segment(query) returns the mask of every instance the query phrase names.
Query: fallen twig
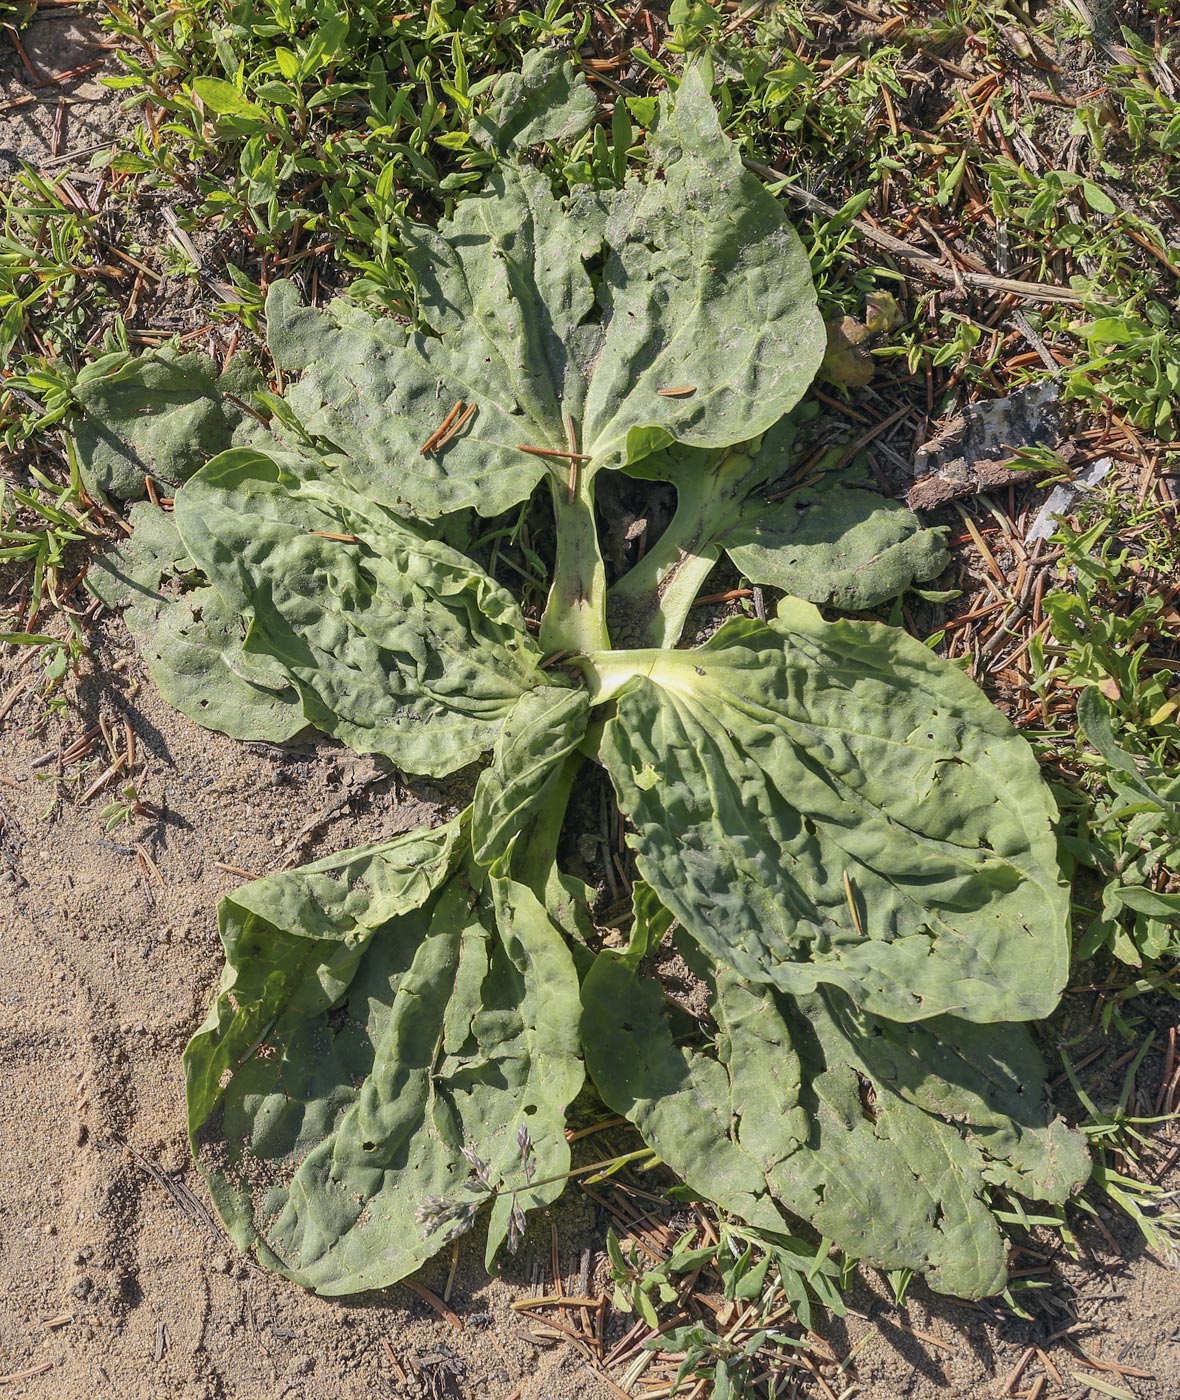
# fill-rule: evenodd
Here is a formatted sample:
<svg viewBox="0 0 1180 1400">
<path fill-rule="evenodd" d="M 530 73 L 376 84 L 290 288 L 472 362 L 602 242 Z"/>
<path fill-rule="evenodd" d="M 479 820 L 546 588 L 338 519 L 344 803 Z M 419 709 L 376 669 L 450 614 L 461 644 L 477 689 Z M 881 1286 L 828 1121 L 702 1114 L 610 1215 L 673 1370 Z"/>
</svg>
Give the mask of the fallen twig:
<svg viewBox="0 0 1180 1400">
<path fill-rule="evenodd" d="M 899 259 L 919 264 L 927 275 L 948 286 L 965 285 L 981 291 L 1011 295 L 1035 302 L 1052 302 L 1080 306 L 1083 299 L 1069 289 L 1052 284 L 1026 281 L 949 266 L 939 256 L 906 243 L 861 219 L 853 218 L 851 224 L 862 236 Z M 770 183 L 775 183 L 790 198 L 807 210 L 822 213 L 831 218 L 837 217 L 841 211 L 788 179 L 781 171 L 747 159 L 742 162 L 750 171 Z"/>
</svg>

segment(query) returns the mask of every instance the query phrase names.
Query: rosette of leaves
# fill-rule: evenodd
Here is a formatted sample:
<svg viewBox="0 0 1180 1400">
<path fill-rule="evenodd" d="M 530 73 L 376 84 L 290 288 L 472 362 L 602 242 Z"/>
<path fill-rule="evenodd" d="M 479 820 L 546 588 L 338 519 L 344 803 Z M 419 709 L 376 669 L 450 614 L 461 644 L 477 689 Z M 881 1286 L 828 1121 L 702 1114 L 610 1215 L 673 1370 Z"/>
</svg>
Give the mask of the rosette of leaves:
<svg viewBox="0 0 1180 1400">
<path fill-rule="evenodd" d="M 380 1287 L 409 1274 L 486 1207 L 489 1257 L 560 1190 L 570 1163 L 563 1118 L 587 1070 L 599 1092 L 693 1188 L 768 1237 L 788 1236 L 799 1218 L 856 1257 L 925 1273 L 934 1286 L 976 1298 L 1001 1288 L 1006 1271 L 996 1192 L 1062 1203 L 1089 1172 L 1082 1140 L 1051 1115 L 1043 1065 L 1024 1025 L 1053 1011 L 1067 971 L 1066 894 L 1057 865 L 1052 804 L 1029 748 L 962 673 L 901 632 L 870 620 L 824 620 L 817 603 L 864 609 L 941 570 L 944 547 L 911 513 L 841 476 L 792 481 L 790 419 L 822 359 L 825 338 L 804 250 L 774 199 L 744 170 L 695 72 L 662 101 L 645 171 L 617 189 L 561 197 L 528 158 L 528 143 L 576 135 L 593 113 L 586 89 L 558 57 L 535 55 L 483 122 L 494 163 L 485 186 L 437 228 L 405 231 L 421 303 L 407 326 L 341 302 L 317 312 L 282 283 L 267 298 L 267 338 L 288 388 L 226 426 L 225 448 L 177 487 L 173 515 L 136 505 L 133 537 L 94 573 L 99 595 L 122 605 L 166 696 L 192 718 L 240 737 L 283 739 L 307 724 L 414 774 L 445 775 L 486 756 L 470 806 L 451 822 L 251 883 L 220 906 L 227 971 L 211 1012 L 186 1051 L 190 1133 L 200 1167 L 233 1238 L 274 1268 L 325 1294 Z M 594 953 L 588 889 L 557 869 L 558 834 L 579 765 L 603 765 L 628 823 L 639 880 L 630 949 Z M 542 490 L 552 499 L 557 559 L 545 614 L 534 627 L 505 586 L 447 541 L 454 512 L 500 513 Z M 612 584 L 599 545 L 595 485 L 611 471 L 673 484 L 678 512 L 643 562 Z M 702 647 L 679 646 L 691 602 L 723 553 L 751 580 L 786 594 L 773 618 L 732 618 Z M 645 959 L 671 925 L 712 1000 L 705 1029 L 667 1002 Z M 97 426 L 109 453 L 128 429 L 114 414 Z"/>
</svg>

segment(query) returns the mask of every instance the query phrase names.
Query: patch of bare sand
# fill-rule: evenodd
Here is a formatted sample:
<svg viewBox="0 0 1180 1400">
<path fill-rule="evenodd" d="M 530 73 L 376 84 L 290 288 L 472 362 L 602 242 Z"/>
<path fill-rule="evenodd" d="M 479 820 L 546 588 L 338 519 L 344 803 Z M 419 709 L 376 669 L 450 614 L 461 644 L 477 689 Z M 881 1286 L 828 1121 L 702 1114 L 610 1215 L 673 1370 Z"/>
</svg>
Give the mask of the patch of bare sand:
<svg viewBox="0 0 1180 1400">
<path fill-rule="evenodd" d="M 134 127 L 135 117 L 122 111 L 118 95 L 100 82 L 110 51 L 95 17 L 79 10 L 46 8 L 37 16 L 19 38 L 25 55 L 20 57 L 10 39 L 0 47 L 0 177 L 11 176 L 23 161 L 49 173 L 69 165 L 84 171 L 88 158 Z"/>
</svg>

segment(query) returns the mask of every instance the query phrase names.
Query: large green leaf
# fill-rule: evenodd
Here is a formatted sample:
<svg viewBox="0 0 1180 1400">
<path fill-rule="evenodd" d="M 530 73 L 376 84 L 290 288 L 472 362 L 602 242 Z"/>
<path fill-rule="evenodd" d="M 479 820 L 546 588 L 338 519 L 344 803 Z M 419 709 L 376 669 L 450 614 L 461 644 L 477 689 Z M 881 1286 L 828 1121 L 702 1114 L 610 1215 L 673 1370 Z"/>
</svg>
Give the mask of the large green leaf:
<svg viewBox="0 0 1180 1400">
<path fill-rule="evenodd" d="M 387 843 L 360 848 L 247 884 L 220 903 L 217 921 L 229 957 L 218 1001 L 190 1047 L 185 1061 L 191 1129 L 207 1121 L 223 1097 L 224 1082 L 273 1020 L 276 1010 L 295 998 L 300 1014 L 315 1015 L 336 1003 L 349 985 L 374 932 L 391 920 L 418 912 L 457 866 L 463 843 L 462 825 L 457 821 L 432 829 L 418 829 Z"/>
<path fill-rule="evenodd" d="M 505 73 L 497 80 L 488 110 L 473 122 L 473 135 L 501 156 L 542 144 L 568 145 L 586 132 L 594 118 L 598 103 L 586 80 L 560 48 L 533 49 L 525 55 L 520 73 Z"/>
<path fill-rule="evenodd" d="M 149 475 L 166 488 L 176 488 L 211 457 L 257 433 L 259 427 L 242 405 L 262 384 L 261 374 L 244 359 L 236 359 L 222 372 L 207 356 L 165 348 L 132 360 L 114 354 L 81 371 L 73 395 L 84 411 L 73 432 L 84 482 L 91 494 L 136 500 L 145 494 L 144 477 Z"/>
<path fill-rule="evenodd" d="M 152 504 L 132 505 L 129 518 L 133 528 L 130 538 L 92 562 L 86 586 L 109 607 L 126 607 L 125 619 L 165 700 L 203 726 L 242 740 L 284 741 L 308 726 L 297 694 L 279 663 L 264 655 L 247 656 L 243 651 L 244 626 L 241 618 L 214 589 L 199 584 L 200 576 L 179 535 L 173 517 Z"/>
<path fill-rule="evenodd" d="M 781 1215 L 767 1198 L 765 1177 L 754 1161 L 730 1141 L 731 1109 L 729 1077 L 723 1064 L 692 1047 L 699 1030 L 677 1005 L 666 1000 L 659 982 L 636 974 L 640 961 L 657 946 L 672 920 L 650 888 L 638 881 L 633 889 L 636 918 L 628 950 L 600 952 L 583 979 L 581 1033 L 587 1072 L 606 1104 L 630 1119 L 661 1158 L 687 1183 L 723 1209 L 757 1227 L 777 1232 L 786 1230 Z M 799 1080 L 799 1064 L 789 1045 L 783 1044 L 764 1083 L 759 1111 L 775 1117 L 791 1111 Z"/>
<path fill-rule="evenodd" d="M 608 652 L 592 658 L 597 694 L 618 693 L 616 713 L 605 723 L 600 752 L 635 833 L 631 839 L 639 869 L 696 940 L 747 979 L 801 994 L 830 983 L 874 1013 L 905 1022 L 950 1013 L 978 1022 L 1040 1018 L 1055 1007 L 1068 970 L 1067 895 L 1057 862 L 1053 802 L 1026 743 L 962 673 L 898 630 L 863 622 L 825 623 L 811 605 L 786 599 L 775 623 L 733 620 L 697 651 Z"/>
<path fill-rule="evenodd" d="M 492 763 L 479 777 L 472 810 L 472 835 L 475 857 L 486 865 L 506 852 L 513 838 L 546 808 L 548 797 L 560 786 L 563 764 L 584 738 L 589 719 L 589 696 L 585 690 L 549 685 L 526 693 L 516 702 L 497 740 Z"/>
<path fill-rule="evenodd" d="M 659 178 L 629 182 L 612 202 L 605 235 L 609 251 L 599 294 L 604 332 L 585 403 L 584 449 L 609 465 L 626 466 L 671 441 L 704 448 L 728 446 L 765 431 L 800 399 L 814 376 L 825 343 L 806 252 L 778 203 L 744 167 L 737 148 L 725 138 L 699 69 L 685 75 L 673 102 L 663 104 L 649 150 Z M 683 398 L 662 398 L 661 390 L 690 390 Z"/>
<path fill-rule="evenodd" d="M 968 1298 L 999 1292 L 1006 1280 L 1006 1242 L 989 1200 L 989 1187 L 997 1184 L 1031 1199 L 1061 1204 L 1088 1179 L 1090 1164 L 1084 1138 L 1052 1117 L 1046 1105 L 1045 1066 L 1027 1030 L 1019 1025 L 977 1026 L 947 1016 L 915 1028 L 857 1014 L 840 992 L 831 991 L 793 999 L 766 993 L 759 1000 L 778 1002 L 779 1015 L 802 1064 L 800 1103 L 808 1118 L 807 1136 L 797 1149 L 785 1144 L 765 1117 L 740 1111 L 757 1091 L 739 1024 L 727 1024 L 731 1055 L 746 1071 L 745 1083 L 733 1076 L 739 1140 L 765 1168 L 771 1193 L 788 1211 L 803 1216 L 856 1257 L 923 1272 L 934 1288 Z M 719 1009 L 758 997 L 727 972 L 719 980 Z"/>
<path fill-rule="evenodd" d="M 999 1292 L 1006 1279 L 1006 1246 L 988 1191 L 997 1184 L 1036 1200 L 1062 1203 L 1089 1175 L 1085 1140 L 1052 1116 L 1046 1101 L 1044 1065 L 1025 1028 L 1017 1025 L 978 1027 L 947 1016 L 920 1026 L 897 1025 L 857 1013 L 839 991 L 794 998 L 764 986 L 749 986 L 727 968 L 711 979 L 717 1029 L 715 1057 L 681 1042 L 657 983 L 636 973 L 635 944 L 628 953 L 603 952 L 584 982 L 582 1033 L 588 1072 L 608 1105 L 633 1120 L 650 1146 L 695 1190 L 758 1228 L 783 1233 L 790 1228 L 780 1211 L 803 1218 L 850 1254 L 888 1268 L 910 1268 L 925 1275 L 933 1288 L 970 1298 Z"/>
<path fill-rule="evenodd" d="M 305 373 L 286 395 L 306 431 L 331 443 L 342 453 L 338 469 L 362 492 L 404 514 L 430 518 L 471 507 L 488 516 L 500 513 L 529 496 L 545 472 L 543 460 L 520 451 L 519 444 L 562 450 L 567 444 L 560 403 L 581 398 L 581 372 L 566 343 L 593 306 L 593 291 L 582 261 L 595 253 L 600 233 L 593 221 L 569 220 L 539 172 L 512 164 L 493 171 L 485 191 L 460 203 L 453 219 L 435 229 L 415 229 L 409 259 L 422 284 L 422 315 L 428 329 L 416 332 L 341 301 L 322 314 L 300 306 L 291 284 L 273 285 L 267 300 L 268 341 L 277 362 Z M 474 414 L 453 441 L 427 453 L 421 449 L 457 403 L 475 404 Z"/>
<path fill-rule="evenodd" d="M 130 631 L 138 637 L 144 658 L 165 700 L 203 726 L 242 740 L 266 740 L 279 744 L 309 727 L 299 697 L 283 669 L 268 656 L 244 653 L 242 620 L 212 587 L 203 587 L 168 601 L 152 621 L 141 609 L 132 609 L 127 618 Z"/>
<path fill-rule="evenodd" d="M 499 872 L 489 879 L 467 859 L 463 820 L 255 882 L 222 903 L 219 923 L 229 965 L 217 1001 L 186 1052 L 190 1131 L 197 1158 L 219 1211 L 236 1242 L 279 1271 L 325 1295 L 382 1287 L 406 1276 L 437 1251 L 445 1236 L 431 1222 L 468 1219 L 482 1198 L 470 1182 L 474 1159 L 494 1189 L 487 1249 L 489 1263 L 505 1237 L 514 1206 L 527 1210 L 556 1198 L 569 1161 L 563 1113 L 583 1081 L 577 1050 L 578 982 L 568 953 L 533 893 Z M 521 1130 L 527 1130 L 529 1165 L 522 1162 Z"/>
<path fill-rule="evenodd" d="M 904 592 L 913 582 L 935 578 L 948 564 L 943 530 L 923 527 L 917 517 L 898 501 L 889 500 L 868 489 L 837 483 L 802 488 L 756 512 L 752 511 L 721 540 L 732 562 L 750 582 L 775 587 L 807 601 L 853 611 L 870 608 Z"/>
<path fill-rule="evenodd" d="M 541 459 L 519 451 L 520 444 L 561 452 L 568 447 L 567 415 L 592 463 L 586 470 L 625 465 L 673 440 L 703 447 L 727 445 L 768 428 L 800 398 L 822 357 L 824 337 L 805 251 L 777 202 L 742 166 L 738 152 L 723 135 L 703 81 L 692 72 L 665 105 L 652 143 L 653 167 L 612 197 L 581 195 L 563 205 L 543 175 L 516 161 L 500 164 L 481 193 L 465 199 L 438 229 L 411 229 L 409 260 L 419 287 L 421 330 L 412 331 L 339 302 L 323 314 L 299 307 L 293 287 L 278 283 L 267 298 L 268 340 L 278 363 L 303 374 L 287 398 L 306 430 L 340 449 L 339 469 L 363 492 L 403 513 L 431 517 L 468 507 L 493 515 L 528 497 L 545 470 Z M 476 405 L 460 434 L 435 450 L 421 450 L 456 402 Z M 587 266 L 596 257 L 604 261 L 597 282 Z"/>
<path fill-rule="evenodd" d="M 109 608 L 141 606 L 153 612 L 164 599 L 160 589 L 165 581 L 196 570 L 180 538 L 172 515 L 155 505 L 138 503 L 131 506 L 128 514 L 129 538 L 94 558 L 88 570 L 86 581 L 88 590 Z"/>
<path fill-rule="evenodd" d="M 291 478 L 270 456 L 237 448 L 213 460 L 177 494 L 175 516 L 184 546 L 233 614 L 246 619 L 245 655 L 277 661 L 299 694 L 307 720 L 361 752 L 380 752 L 408 771 L 441 776 L 473 761 L 494 745 L 501 724 L 522 694 L 547 679 L 516 602 L 469 559 L 439 542 L 424 539 L 383 508 L 366 501 L 330 476 Z"/>
<path fill-rule="evenodd" d="M 676 485 L 677 513 L 643 560 L 613 587 L 607 600 L 612 636 L 618 644 L 671 647 L 679 637 L 697 593 L 723 552 L 754 583 L 772 586 L 813 603 L 857 610 L 874 606 L 941 572 L 947 561 L 942 530 L 926 528 L 908 508 L 863 488 L 859 469 L 817 471 L 807 485 L 789 483 L 795 426 L 788 416 L 751 444 L 709 452 L 676 446 L 654 454 L 633 467 L 632 474 Z"/>
</svg>

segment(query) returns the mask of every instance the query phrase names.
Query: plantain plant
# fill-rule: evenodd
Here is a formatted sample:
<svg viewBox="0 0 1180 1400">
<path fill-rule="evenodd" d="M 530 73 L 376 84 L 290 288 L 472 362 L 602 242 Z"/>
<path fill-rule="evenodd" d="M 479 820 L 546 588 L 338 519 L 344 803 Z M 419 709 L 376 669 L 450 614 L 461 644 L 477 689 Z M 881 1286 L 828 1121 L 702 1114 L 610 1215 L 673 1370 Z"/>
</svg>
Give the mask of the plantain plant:
<svg viewBox="0 0 1180 1400">
<path fill-rule="evenodd" d="M 1007 1245 L 993 1203 L 1006 1193 L 1062 1203 L 1090 1172 L 1083 1140 L 1053 1116 L 1029 1023 L 1054 1010 L 1068 969 L 1067 894 L 1058 867 L 1051 800 L 1027 745 L 960 671 L 899 630 L 861 619 L 825 620 L 820 605 L 861 611 L 942 570 L 942 534 L 843 474 L 792 483 L 793 418 L 826 342 L 805 251 L 774 198 L 742 166 L 695 71 L 661 102 L 646 169 L 616 190 L 556 194 L 528 151 L 584 131 L 595 104 L 561 58 L 541 53 L 499 91 L 480 127 L 490 166 L 485 185 L 438 227 L 404 231 L 419 304 L 411 326 L 342 301 L 316 311 L 282 282 L 266 298 L 267 342 L 286 389 L 176 353 L 99 362 L 74 389 L 86 415 L 78 444 L 92 492 L 131 496 L 150 474 L 174 490 L 174 513 L 135 503 L 131 538 L 92 570 L 92 588 L 126 615 L 164 696 L 196 721 L 242 739 L 286 740 L 309 725 L 413 774 L 442 776 L 483 761 L 470 805 L 451 821 L 252 882 L 220 904 L 224 981 L 185 1055 L 191 1145 L 232 1237 L 282 1274 L 326 1295 L 382 1287 L 410 1274 L 484 1209 L 488 1263 L 563 1186 L 570 1160 L 564 1117 L 585 1078 L 692 1190 L 773 1241 L 804 1222 L 850 1253 L 970 1298 L 1003 1288 Z M 627 823 L 637 876 L 629 946 L 603 949 L 592 924 L 592 891 L 557 867 L 561 824 L 582 764 L 604 767 Z M 556 564 L 539 620 L 455 543 L 471 515 L 496 516 L 542 492 L 552 501 Z M 678 510 L 644 560 L 615 580 L 604 564 L 595 492 L 609 472 L 674 486 Z M 747 579 L 784 594 L 774 617 L 733 617 L 701 646 L 680 645 L 693 599 L 723 553 Z M 704 1022 L 665 998 L 649 955 L 670 935 L 709 996 Z"/>
</svg>

